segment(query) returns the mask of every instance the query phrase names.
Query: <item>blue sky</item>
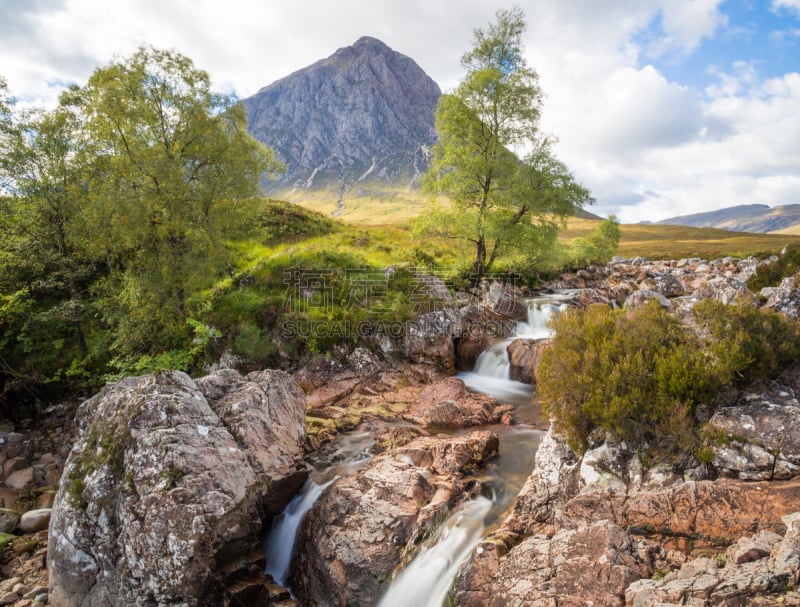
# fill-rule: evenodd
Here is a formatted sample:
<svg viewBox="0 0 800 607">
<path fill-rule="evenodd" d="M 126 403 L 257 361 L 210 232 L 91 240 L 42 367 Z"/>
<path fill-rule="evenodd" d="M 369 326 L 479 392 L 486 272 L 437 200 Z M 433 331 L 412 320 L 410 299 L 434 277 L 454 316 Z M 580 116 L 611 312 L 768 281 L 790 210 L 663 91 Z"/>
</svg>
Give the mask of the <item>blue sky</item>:
<svg viewBox="0 0 800 607">
<path fill-rule="evenodd" d="M 800 71 L 800 13 L 787 7 L 771 6 L 770 2 L 747 0 L 728 0 L 719 7 L 724 19 L 717 32 L 700 40 L 697 48 L 685 53 L 659 53 L 658 41 L 664 37 L 664 31 L 662 13 L 657 14 L 647 28 L 636 37 L 637 42 L 645 48 L 644 59 L 650 62 L 670 80 L 703 89 L 716 72 L 729 70 L 735 63 L 745 62 L 753 65 L 763 77 L 775 77 L 790 72 Z"/>
<path fill-rule="evenodd" d="M 542 114 L 542 131 L 557 138 L 556 152 L 595 195 L 599 214 L 616 213 L 625 222 L 657 219 L 740 204 L 780 205 L 800 202 L 800 0 L 516 0 L 527 16 L 526 51 L 530 65 L 537 70 L 546 96 Z M 8 79 L 12 93 L 27 104 L 51 106 L 66 83 L 84 83 L 92 70 L 145 44 L 177 49 L 209 72 L 217 88 L 244 96 L 369 34 L 412 58 L 447 91 L 462 77 L 459 57 L 470 45 L 473 28 L 488 25 L 497 10 L 512 4 L 496 0 L 220 0 L 116 0 L 112 3 L 93 0 L 0 0 L 0 73 Z"/>
</svg>

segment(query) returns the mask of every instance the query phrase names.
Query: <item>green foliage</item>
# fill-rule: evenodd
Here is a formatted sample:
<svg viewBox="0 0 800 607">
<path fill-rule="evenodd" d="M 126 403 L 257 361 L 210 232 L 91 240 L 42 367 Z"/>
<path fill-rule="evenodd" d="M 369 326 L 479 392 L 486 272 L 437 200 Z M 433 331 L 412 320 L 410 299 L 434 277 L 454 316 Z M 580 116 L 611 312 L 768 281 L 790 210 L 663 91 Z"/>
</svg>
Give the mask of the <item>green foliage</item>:
<svg viewBox="0 0 800 607">
<path fill-rule="evenodd" d="M 537 74 L 525 62 L 521 39 L 526 26 L 522 11 L 517 8 L 497 12 L 497 21 L 485 30 L 476 29 L 472 49 L 461 58 L 467 74 L 454 92 L 441 97 L 437 108 L 436 125 L 439 142 L 434 148 L 431 168 L 425 177 L 424 186 L 428 192 L 448 194 L 453 206 L 434 205 L 418 219 L 417 231 L 470 242 L 474 248 L 473 272 L 479 278 L 490 269 L 499 255 L 507 251 L 519 251 L 531 254 L 554 244 L 560 219 L 574 215 L 575 209 L 591 201 L 588 192 L 576 182 L 565 165 L 553 157 L 550 141 L 540 135 L 538 126 L 542 97 Z M 533 151 L 521 161 L 511 150 L 528 147 Z"/>
<path fill-rule="evenodd" d="M 286 241 L 292 241 L 327 234 L 335 231 L 339 228 L 336 223 L 319 213 L 303 209 L 293 204 L 281 201 L 271 200 L 263 200 L 255 218 L 255 223 L 258 228 L 259 234 L 265 244 Z"/>
<path fill-rule="evenodd" d="M 5 243 L 0 253 L 0 344 L 2 348 L 2 392 L 45 383 L 84 382 L 107 371 L 134 372 L 168 367 L 191 368 L 198 363 L 196 335 L 187 321 L 204 313 L 202 291 L 217 282 L 230 266 L 230 239 L 273 211 L 255 199 L 262 176 L 282 169 L 271 153 L 246 133 L 246 112 L 234 97 L 212 92 L 208 74 L 195 68 L 189 59 L 173 52 L 142 48 L 130 57 L 96 70 L 85 86 L 68 89 L 54 110 L 14 112 L 4 81 L 0 80 L 0 175 L 7 197 L 0 198 L 0 235 Z M 305 230 L 323 230 L 319 220 Z"/>
<path fill-rule="evenodd" d="M 792 243 L 786 247 L 777 260 L 771 263 L 761 265 L 757 268 L 755 273 L 747 280 L 747 285 L 750 290 L 757 292 L 766 287 L 770 287 L 779 285 L 783 278 L 796 275 L 800 272 L 800 243 Z"/>
<path fill-rule="evenodd" d="M 709 337 L 704 345 L 715 364 L 714 371 L 723 385 L 742 386 L 762 378 L 774 376 L 800 357 L 800 336 L 797 323 L 789 321 L 781 315 L 746 304 L 724 306 L 710 299 L 697 304 L 694 309 L 696 319 L 701 328 Z"/>
<path fill-rule="evenodd" d="M 663 457 L 692 452 L 697 448 L 695 410 L 701 403 L 712 404 L 715 396 L 723 389 L 774 374 L 800 355 L 800 338 L 797 324 L 773 313 L 743 306 L 728 306 L 709 300 L 696 306 L 695 312 L 702 337 L 665 311 L 655 302 L 630 312 L 612 310 L 606 306 L 590 306 L 587 310 L 571 309 L 552 322 L 556 333 L 552 346 L 543 355 L 538 374 L 538 388 L 547 412 L 575 449 L 586 449 L 588 436 L 596 427 L 637 445 L 647 443 Z"/>
<path fill-rule="evenodd" d="M 577 266 L 587 266 L 592 264 L 605 265 L 613 258 L 618 248 L 621 234 L 619 222 L 614 214 L 600 222 L 592 233 L 586 238 L 578 238 L 572 243 L 573 253 L 573 264 Z"/>
</svg>

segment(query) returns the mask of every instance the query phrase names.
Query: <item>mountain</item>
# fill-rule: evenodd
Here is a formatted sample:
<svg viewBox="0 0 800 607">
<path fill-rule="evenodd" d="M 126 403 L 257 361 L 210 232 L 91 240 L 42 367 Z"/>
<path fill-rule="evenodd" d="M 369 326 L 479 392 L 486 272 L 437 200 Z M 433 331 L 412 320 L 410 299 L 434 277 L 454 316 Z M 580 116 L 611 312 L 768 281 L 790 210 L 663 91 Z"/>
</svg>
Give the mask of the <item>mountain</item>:
<svg viewBox="0 0 800 607">
<path fill-rule="evenodd" d="M 800 233 L 800 205 L 796 204 L 772 207 L 760 204 L 734 206 L 714 211 L 675 217 L 656 222 L 660 224 L 682 225 L 692 227 L 710 227 L 740 232 L 767 233 L 779 232 L 784 233 Z"/>
<path fill-rule="evenodd" d="M 439 86 L 411 59 L 393 50 L 376 38 L 362 37 L 351 46 L 339 49 L 332 55 L 269 85 L 242 101 L 248 113 L 250 134 L 274 149 L 287 166 L 287 172 L 276 181 L 267 184 L 268 193 L 299 201 L 314 191 L 324 190 L 337 194 L 341 206 L 342 199 L 363 194 L 364 190 L 407 187 L 417 182 L 428 166 L 431 147 L 435 142 L 434 112 L 441 93 Z"/>
</svg>

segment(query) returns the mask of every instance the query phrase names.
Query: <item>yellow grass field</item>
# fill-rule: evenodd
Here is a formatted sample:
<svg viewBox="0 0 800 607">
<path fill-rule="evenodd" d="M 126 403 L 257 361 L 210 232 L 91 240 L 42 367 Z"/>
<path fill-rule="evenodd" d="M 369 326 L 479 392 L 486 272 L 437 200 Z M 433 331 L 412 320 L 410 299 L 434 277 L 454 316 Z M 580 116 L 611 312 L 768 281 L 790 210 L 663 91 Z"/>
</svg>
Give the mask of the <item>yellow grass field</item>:
<svg viewBox="0 0 800 607">
<path fill-rule="evenodd" d="M 773 234 L 755 234 L 714 229 L 654 224 L 621 224 L 621 239 L 618 254 L 627 258 L 640 256 L 650 259 L 673 259 L 696 257 L 708 259 L 726 256 L 742 257 L 750 255 L 778 252 L 787 244 L 800 241 L 800 227 Z M 372 227 L 395 227 L 403 230 L 414 218 L 425 210 L 430 202 L 430 197 L 414 189 L 377 191 L 373 188 L 368 192 L 349 192 L 342 205 L 337 204 L 336 195 L 330 192 L 304 193 L 302 199 L 298 196 L 285 196 L 301 206 L 368 230 Z M 561 232 L 561 240 L 568 243 L 579 237 L 585 237 L 595 228 L 598 220 L 573 218 L 567 222 L 566 228 Z"/>
</svg>

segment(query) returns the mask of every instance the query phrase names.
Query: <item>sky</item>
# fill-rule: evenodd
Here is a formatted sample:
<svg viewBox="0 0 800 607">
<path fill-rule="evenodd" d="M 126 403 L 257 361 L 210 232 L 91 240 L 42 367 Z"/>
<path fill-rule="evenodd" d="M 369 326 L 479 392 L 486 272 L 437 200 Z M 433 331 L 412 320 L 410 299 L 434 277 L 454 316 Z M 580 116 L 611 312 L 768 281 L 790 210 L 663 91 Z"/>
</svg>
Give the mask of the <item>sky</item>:
<svg viewBox="0 0 800 607">
<path fill-rule="evenodd" d="M 800 204 L 800 0 L 516 0 L 528 23 L 524 39 L 528 64 L 538 72 L 545 98 L 542 110 L 542 132 L 558 140 L 554 150 L 597 199 L 592 211 L 605 216 L 613 212 L 625 223 L 649 221 L 743 204 Z M 211 75 L 215 88 L 246 98 L 274 81 L 327 56 L 365 35 L 379 38 L 395 50 L 411 57 L 447 92 L 464 76 L 459 57 L 470 47 L 474 28 L 488 26 L 497 11 L 514 4 L 495 0 L 69 0 L 0 0 L 0 71 L 20 104 L 50 107 L 67 84 L 84 84 L 94 69 L 131 54 L 142 44 L 178 50 Z"/>
</svg>

